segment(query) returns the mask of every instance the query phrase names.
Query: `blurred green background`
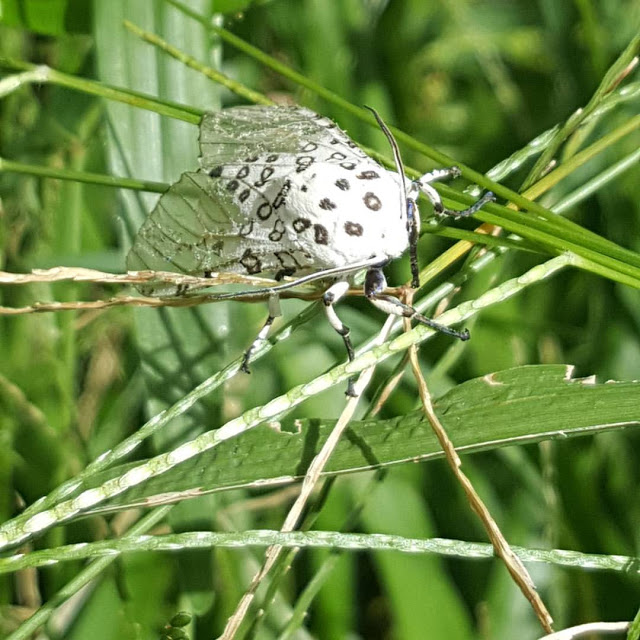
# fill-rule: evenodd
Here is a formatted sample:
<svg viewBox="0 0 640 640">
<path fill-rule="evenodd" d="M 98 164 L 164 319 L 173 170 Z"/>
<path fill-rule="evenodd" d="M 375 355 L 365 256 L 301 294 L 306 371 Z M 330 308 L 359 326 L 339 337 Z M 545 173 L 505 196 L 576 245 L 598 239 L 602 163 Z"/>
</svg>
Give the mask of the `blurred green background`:
<svg viewBox="0 0 640 640">
<path fill-rule="evenodd" d="M 640 4 L 628 0 L 559 2 L 435 0 L 275 0 L 259 2 L 193 0 L 188 6 L 354 103 L 374 106 L 388 122 L 483 173 L 588 102 L 610 64 L 639 32 Z M 260 305 L 228 304 L 190 310 L 112 310 L 0 317 L 0 489 L 0 519 L 5 520 L 59 484 L 244 350 L 265 316 Z M 387 152 L 382 134 L 255 63 L 162 0 L 0 0 L 0 54 L 203 108 L 215 109 L 239 102 L 236 97 L 135 38 L 121 23 L 126 18 L 275 100 L 299 102 L 335 119 L 356 141 Z M 467 470 L 512 544 L 639 556 L 639 434 L 631 432 L 508 449 L 465 459 Z M 391 554 L 345 555 L 310 610 L 305 638 L 535 638 L 542 634 L 528 606 L 500 564 Z M 440 337 L 420 354 L 436 396 L 460 381 L 529 362 L 575 364 L 577 374 L 622 380 L 638 378 L 640 307 L 636 291 L 578 271 L 567 272 L 483 314 L 470 327 L 474 338 L 463 347 Z M 27 163 L 167 181 L 197 166 L 197 127 L 49 84 L 26 84 L 0 95 L 0 157 Z M 250 574 L 250 552 L 225 551 L 133 556 L 118 562 L 47 630 L 53 638 L 158 638 L 162 625 L 180 608 L 198 614 L 188 633 L 206 639 L 220 631 Z M 126 248 L 157 196 L 2 172 L 0 176 L 0 246 L 3 271 L 18 272 L 64 264 L 122 272 Z M 312 377 L 344 358 L 341 341 L 319 316 L 258 363 L 251 378 L 238 376 L 149 444 L 142 458 L 203 431 Z M 357 526 L 361 531 L 484 540 L 484 534 L 443 462 L 396 468 L 373 494 Z M 629 620 L 637 611 L 640 587 L 631 577 L 537 566 L 533 576 L 559 627 L 591 620 Z M 568 214 L 574 221 L 632 250 L 640 250 L 640 174 L 636 166 Z M 229 492 L 178 505 L 167 524 L 175 530 L 280 527 L 286 505 L 222 517 L 219 510 L 245 496 Z M 0 634 L 6 634 L 80 570 L 70 563 L 16 579 L 0 578 Z M 97 285 L 61 284 L 2 288 L 1 304 L 15 307 L 41 300 L 83 300 L 111 296 L 114 290 Z M 574 173 L 541 200 L 547 206 L 639 146 L 637 133 Z M 320 529 L 338 528 L 362 489 L 363 476 L 339 480 L 316 525 Z M 522 273 L 540 257 L 509 252 L 463 291 L 470 299 L 495 282 Z M 93 518 L 52 532 L 36 543 L 42 547 L 111 535 L 118 522 Z M 342 303 L 341 314 L 358 344 L 375 332 L 384 319 L 361 300 Z M 281 591 L 292 602 L 327 554 L 304 552 Z M 343 406 L 342 389 L 335 389 L 302 405 L 295 417 L 336 417 Z M 385 417 L 408 412 L 416 403 L 415 382 L 407 375 L 382 412 Z M 593 140 L 640 111 L 637 99 L 619 106 L 589 132 Z M 444 250 L 452 241 L 428 236 L 419 246 L 423 265 Z M 410 273 L 405 259 L 388 272 L 392 284 L 405 283 Z M 431 166 L 425 158 L 404 150 L 404 163 L 424 171 Z M 530 164 L 505 182 L 517 191 Z M 261 637 L 278 637 L 273 619 L 262 628 Z M 293 317 L 305 304 L 286 302 L 285 317 Z M 381 385 L 391 369 L 382 366 L 375 379 Z"/>
</svg>

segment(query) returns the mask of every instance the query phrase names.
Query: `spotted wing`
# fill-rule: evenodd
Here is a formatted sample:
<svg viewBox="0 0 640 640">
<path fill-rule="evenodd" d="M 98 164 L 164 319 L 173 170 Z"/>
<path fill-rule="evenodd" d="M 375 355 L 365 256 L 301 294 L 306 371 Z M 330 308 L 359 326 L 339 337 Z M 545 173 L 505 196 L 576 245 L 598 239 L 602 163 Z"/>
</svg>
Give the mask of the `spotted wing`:
<svg viewBox="0 0 640 640">
<path fill-rule="evenodd" d="M 240 207 L 221 179 L 213 178 L 202 172 L 185 174 L 161 196 L 156 206 L 144 222 L 127 257 L 127 269 L 134 271 L 142 270 L 167 271 L 205 277 L 211 272 L 219 271 L 254 274 L 264 272 L 276 272 L 283 269 L 283 260 L 291 259 L 283 254 L 281 242 L 275 242 L 268 237 L 268 231 L 257 225 Z M 148 295 L 164 296 L 177 295 L 176 285 L 147 285 L 142 292 Z M 297 256 L 298 262 L 305 263 L 305 257 L 301 254 Z"/>
<path fill-rule="evenodd" d="M 284 272 L 290 274 L 302 274 L 335 266 L 336 261 L 314 254 L 315 245 L 300 241 L 298 212 L 290 209 L 289 198 L 293 176 L 312 174 L 316 164 L 332 165 L 345 171 L 377 165 L 332 121 L 305 108 L 252 106 L 232 108 L 205 115 L 200 125 L 201 172 L 187 173 L 163 195 L 140 229 L 127 260 L 129 270 L 162 270 L 201 276 L 217 271 L 254 274 Z M 174 295 L 177 289 L 169 284 L 145 288 L 145 292 L 154 295 Z"/>
<path fill-rule="evenodd" d="M 265 106 L 235 107 L 204 115 L 200 127 L 201 166 L 206 172 L 220 166 L 235 166 L 257 161 L 264 162 L 269 158 L 281 165 L 300 166 L 300 159 L 312 157 L 314 161 L 335 163 L 360 161 L 368 156 L 331 120 L 303 107 Z"/>
</svg>

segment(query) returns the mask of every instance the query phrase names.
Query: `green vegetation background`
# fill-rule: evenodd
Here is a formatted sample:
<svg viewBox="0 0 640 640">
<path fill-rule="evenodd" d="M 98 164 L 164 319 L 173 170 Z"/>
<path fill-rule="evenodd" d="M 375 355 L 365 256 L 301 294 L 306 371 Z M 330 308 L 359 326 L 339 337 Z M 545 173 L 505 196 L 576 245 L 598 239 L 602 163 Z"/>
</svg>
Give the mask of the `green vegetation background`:
<svg viewBox="0 0 640 640">
<path fill-rule="evenodd" d="M 375 106 L 389 123 L 483 172 L 586 103 L 611 62 L 637 33 L 640 13 L 634 3 L 616 0 L 605 3 L 509 0 L 502 2 L 395 0 L 274 0 L 245 7 L 243 2 L 219 3 L 216 10 L 233 9 L 224 22 L 232 31 L 354 103 Z M 262 307 L 233 304 L 194 311 L 118 310 L 0 318 L 0 520 L 15 514 L 17 495 L 29 505 L 142 424 L 145 417 L 181 397 L 199 381 L 241 353 L 263 318 Z M 234 104 L 236 98 L 139 42 L 121 26 L 125 17 L 209 63 L 221 60 L 223 71 L 271 97 L 299 102 L 336 119 L 355 140 L 387 152 L 381 134 L 240 55 L 161 0 L 35 1 L 1 2 L 0 53 L 205 108 Z M 467 470 L 512 544 L 639 555 L 638 433 L 619 433 L 478 455 L 465 460 Z M 381 553 L 344 556 L 312 608 L 307 628 L 319 638 L 504 638 L 542 635 L 526 604 L 500 564 Z M 576 374 L 623 380 L 638 378 L 640 308 L 635 291 L 578 271 L 567 272 L 485 313 L 470 328 L 474 338 L 462 349 L 441 338 L 421 352 L 424 370 L 437 366 L 430 381 L 436 396 L 461 381 L 526 362 L 575 364 Z M 0 156 L 24 162 L 169 181 L 196 165 L 196 128 L 45 84 L 26 86 L 0 100 Z M 105 188 L 4 173 L 0 177 L 0 242 L 3 270 L 15 272 L 66 264 L 122 272 L 124 251 L 156 196 L 124 194 Z M 161 625 L 179 608 L 199 614 L 192 637 L 211 637 L 229 615 L 248 576 L 247 551 L 130 556 L 115 564 L 75 608 L 60 638 L 158 637 Z M 341 342 L 319 316 L 257 364 L 251 377 L 238 377 L 147 447 L 142 457 L 219 424 L 224 418 L 261 403 L 344 359 Z M 372 497 L 358 524 L 361 531 L 484 540 L 484 535 L 442 462 L 394 469 Z M 618 575 L 537 566 L 533 576 L 560 627 L 585 621 L 631 619 L 638 607 L 639 583 Z M 632 250 L 640 250 L 639 174 L 636 167 L 568 214 L 580 224 Z M 183 503 L 170 514 L 173 529 L 278 528 L 287 505 L 221 517 L 217 511 L 245 497 L 237 492 Z M 80 567 L 72 563 L 40 571 L 37 582 L 40 594 L 21 594 L 23 607 L 15 607 L 19 583 L 0 578 L 0 634 L 6 633 L 42 599 L 47 601 Z M 113 294 L 100 286 L 41 285 L 0 291 L 4 306 L 20 306 L 38 300 L 93 299 Z M 339 481 L 316 526 L 321 530 L 338 528 L 365 482 L 361 476 Z M 510 252 L 464 292 L 468 297 L 535 264 L 536 257 Z M 50 533 L 38 543 L 45 546 L 104 537 L 116 523 L 93 518 Z M 340 310 L 357 343 L 372 335 L 384 319 L 361 301 L 347 301 Z M 639 145 L 637 134 L 568 178 L 549 202 L 578 185 Z M 311 551 L 300 557 L 282 591 L 292 601 L 327 554 Z M 341 388 L 303 404 L 295 417 L 336 417 L 343 403 Z M 384 409 L 386 417 L 415 409 L 416 387 L 408 374 Z M 449 240 L 430 238 L 420 244 L 423 264 L 449 246 Z M 637 103 L 614 112 L 608 128 L 638 112 Z M 408 265 L 404 261 L 389 271 L 395 285 L 408 280 Z M 406 152 L 405 163 L 426 170 L 425 159 Z M 203 0 L 189 5 L 207 16 L 213 8 Z M 305 305 L 289 301 L 285 313 L 290 317 Z M 517 190 L 523 171 L 506 182 Z"/>
</svg>

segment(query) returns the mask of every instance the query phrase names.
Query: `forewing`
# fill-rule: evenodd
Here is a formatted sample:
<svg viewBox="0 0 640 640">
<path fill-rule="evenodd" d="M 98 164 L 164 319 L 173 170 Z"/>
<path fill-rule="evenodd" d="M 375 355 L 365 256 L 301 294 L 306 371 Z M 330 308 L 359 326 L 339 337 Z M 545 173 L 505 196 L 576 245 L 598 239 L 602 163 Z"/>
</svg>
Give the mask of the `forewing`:
<svg viewBox="0 0 640 640">
<path fill-rule="evenodd" d="M 315 176 L 313 166 L 331 164 L 338 170 L 348 172 L 367 163 L 375 169 L 377 165 L 332 121 L 307 109 L 298 107 L 253 106 L 232 108 L 204 115 L 200 126 L 201 172 L 184 174 L 162 197 L 141 228 L 127 259 L 128 270 L 162 270 L 201 276 L 218 271 L 253 274 L 262 273 L 300 274 L 337 265 L 314 253 L 315 244 L 301 242 L 299 234 L 305 231 L 296 227 L 302 213 L 289 208 L 289 193 L 294 177 L 307 171 L 312 181 Z M 143 292 L 155 295 L 173 295 L 178 292 L 173 285 L 147 286 Z M 358 179 L 368 179 L 376 171 L 361 171 Z M 328 205 L 322 199 L 318 215 L 322 217 Z M 315 224 L 315 232 L 326 231 L 323 225 Z"/>
<path fill-rule="evenodd" d="M 219 179 L 212 178 L 202 172 L 185 174 L 162 195 L 156 206 L 144 222 L 127 257 L 127 269 L 132 271 L 145 270 L 177 272 L 196 276 L 205 277 L 211 272 L 221 271 L 241 273 L 255 273 L 276 270 L 281 267 L 274 252 L 278 247 L 272 243 L 252 234 L 253 226 Z M 164 296 L 177 295 L 176 285 L 145 285 L 143 292 L 148 295 Z"/>
<path fill-rule="evenodd" d="M 276 155 L 278 164 L 300 165 L 298 158 L 312 156 L 315 161 L 336 163 L 358 161 L 367 156 L 334 122 L 306 108 L 275 106 L 246 106 L 235 107 L 204 115 L 200 127 L 201 166 L 206 171 L 222 166 L 239 165 Z"/>
</svg>

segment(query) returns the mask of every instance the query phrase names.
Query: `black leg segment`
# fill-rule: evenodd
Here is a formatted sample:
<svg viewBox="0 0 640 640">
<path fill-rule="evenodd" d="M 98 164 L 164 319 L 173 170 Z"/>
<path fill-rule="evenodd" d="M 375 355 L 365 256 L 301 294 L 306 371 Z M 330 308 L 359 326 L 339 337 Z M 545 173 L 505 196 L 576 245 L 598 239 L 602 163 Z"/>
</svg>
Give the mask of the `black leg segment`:
<svg viewBox="0 0 640 640">
<path fill-rule="evenodd" d="M 495 201 L 495 195 L 491 192 L 486 192 L 481 198 L 466 209 L 460 211 L 446 208 L 442 202 L 439 194 L 431 184 L 439 180 L 458 177 L 461 170 L 457 167 L 450 167 L 450 168 L 434 170 L 424 175 L 413 183 L 429 200 L 432 204 L 436 214 L 441 216 L 462 217 L 467 217 L 474 214 L 487 203 Z"/>
<path fill-rule="evenodd" d="M 394 315 L 413 319 L 440 332 L 457 338 L 464 341 L 469 339 L 470 336 L 468 330 L 458 331 L 447 326 L 441 324 L 421 314 L 415 309 L 392 296 L 381 293 L 386 287 L 387 283 L 381 268 L 372 268 L 366 273 L 364 291 L 366 296 L 372 304 L 389 315 Z"/>
</svg>

